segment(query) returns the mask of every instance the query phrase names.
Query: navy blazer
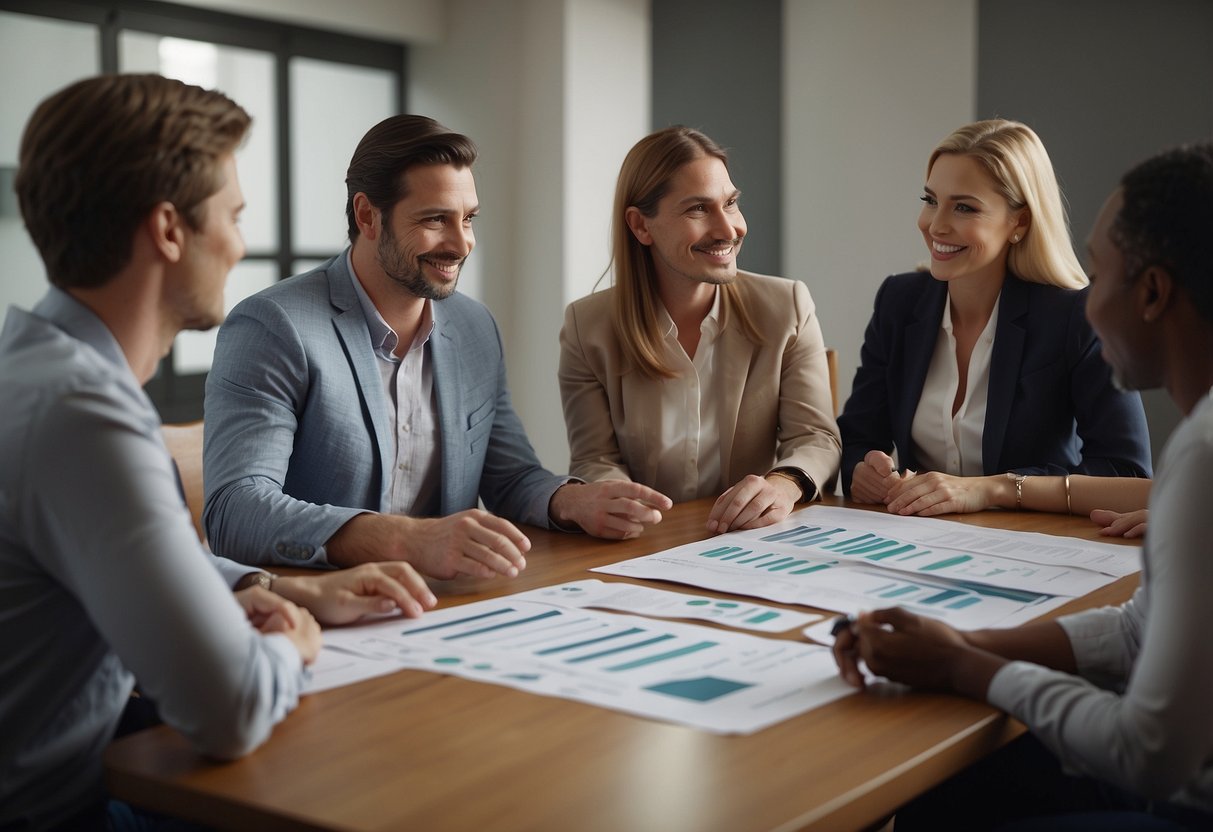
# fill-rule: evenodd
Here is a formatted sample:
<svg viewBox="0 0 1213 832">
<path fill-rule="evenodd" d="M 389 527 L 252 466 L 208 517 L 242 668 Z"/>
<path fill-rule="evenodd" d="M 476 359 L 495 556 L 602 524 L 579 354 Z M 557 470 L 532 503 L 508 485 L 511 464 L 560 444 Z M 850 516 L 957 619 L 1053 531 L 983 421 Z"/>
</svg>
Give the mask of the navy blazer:
<svg viewBox="0 0 1213 832">
<path fill-rule="evenodd" d="M 991 359 L 986 417 L 982 445 L 984 473 L 1067 474 L 1149 477 L 1152 472 L 1147 423 L 1139 394 L 1116 391 L 1096 337 L 1085 317 L 1086 288 L 1078 291 L 1024 281 L 1008 274 L 1002 289 Z M 877 293 L 851 395 L 839 420 L 843 443 L 842 469 L 844 493 L 849 494 L 853 470 L 869 450 L 896 451 L 900 469 L 920 470 L 911 439 L 911 428 L 937 340 L 947 294 L 946 284 L 925 271 L 887 277 Z"/>
</svg>

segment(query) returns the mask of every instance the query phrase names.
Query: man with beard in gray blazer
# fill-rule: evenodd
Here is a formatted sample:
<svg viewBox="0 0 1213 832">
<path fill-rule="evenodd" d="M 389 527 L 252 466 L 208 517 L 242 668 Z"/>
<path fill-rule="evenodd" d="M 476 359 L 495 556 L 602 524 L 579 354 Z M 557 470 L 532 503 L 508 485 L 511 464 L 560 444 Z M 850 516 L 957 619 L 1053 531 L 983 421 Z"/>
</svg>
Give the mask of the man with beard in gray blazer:
<svg viewBox="0 0 1213 832">
<path fill-rule="evenodd" d="M 347 172 L 349 248 L 326 264 L 252 296 L 233 309 L 222 328 L 207 385 L 205 444 L 205 524 L 213 547 L 248 563 L 330 567 L 387 559 L 404 560 L 432 578 L 516 576 L 531 543 L 513 522 L 616 538 L 636 536 L 672 505 L 663 495 L 637 483 L 584 483 L 553 475 L 540 465 L 509 399 L 500 334 L 486 307 L 454 291 L 461 268 L 475 242 L 471 225 L 479 207 L 471 167 L 477 156 L 472 141 L 423 116 L 399 115 L 379 123 L 362 138 Z"/>
</svg>

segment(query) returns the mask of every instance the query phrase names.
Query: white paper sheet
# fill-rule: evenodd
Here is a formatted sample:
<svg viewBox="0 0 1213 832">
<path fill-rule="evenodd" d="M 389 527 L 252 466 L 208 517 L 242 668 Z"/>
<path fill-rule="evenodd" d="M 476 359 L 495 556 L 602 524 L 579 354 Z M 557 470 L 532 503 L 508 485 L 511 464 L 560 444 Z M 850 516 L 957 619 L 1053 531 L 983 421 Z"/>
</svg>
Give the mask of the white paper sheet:
<svg viewBox="0 0 1213 832">
<path fill-rule="evenodd" d="M 307 670 L 306 679 L 302 693 L 306 695 L 343 686 L 399 671 L 400 667 L 380 659 L 347 652 L 329 644 L 329 633 L 325 632 L 326 643 L 314 662 Z M 405 621 L 404 617 L 399 617 L 399 621 Z"/>
<path fill-rule="evenodd" d="M 784 523 L 758 530 L 732 533 L 592 570 L 636 578 L 665 580 L 788 603 L 797 603 L 845 613 L 898 605 L 945 620 L 962 629 L 1021 624 L 1067 602 L 1071 598 L 1112 582 L 1140 557 L 1137 549 L 1045 535 L 982 529 L 926 518 L 907 518 L 862 511 L 816 506 L 792 514 Z M 1024 538 L 1024 552 L 1036 561 L 1006 557 L 1018 537 Z"/>
<path fill-rule="evenodd" d="M 567 607 L 511 596 L 435 611 L 415 620 L 401 618 L 327 632 L 324 653 L 343 652 L 392 669 L 423 669 L 587 703 L 718 733 L 751 733 L 854 692 L 839 677 L 828 649 L 802 642 L 771 639 L 700 626 Z"/>
<path fill-rule="evenodd" d="M 658 618 L 693 619 L 709 621 L 739 629 L 776 633 L 802 627 L 820 620 L 822 616 L 788 610 L 746 601 L 694 595 L 619 582 L 611 583 L 590 579 L 519 593 L 516 598 L 555 603 L 570 607 L 604 609 L 628 612 Z"/>
<path fill-rule="evenodd" d="M 1032 532 L 985 528 L 933 518 L 906 517 L 884 513 L 817 505 L 797 512 L 779 525 L 769 528 L 782 530 L 801 524 L 861 527 L 878 535 L 936 550 L 978 554 L 1049 566 L 1081 568 L 1116 577 L 1137 573 L 1140 569 L 1140 547 Z"/>
</svg>

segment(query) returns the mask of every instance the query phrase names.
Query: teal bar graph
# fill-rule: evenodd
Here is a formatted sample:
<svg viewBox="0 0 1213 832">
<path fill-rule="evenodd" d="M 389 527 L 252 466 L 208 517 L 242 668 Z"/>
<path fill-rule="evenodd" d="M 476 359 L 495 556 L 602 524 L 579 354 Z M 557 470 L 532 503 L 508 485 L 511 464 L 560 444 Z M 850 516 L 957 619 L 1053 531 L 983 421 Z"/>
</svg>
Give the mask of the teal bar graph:
<svg viewBox="0 0 1213 832">
<path fill-rule="evenodd" d="M 856 548 L 848 550 L 846 554 L 866 555 L 869 553 L 881 551 L 890 547 L 895 547 L 899 545 L 899 541 L 888 539 L 882 539 L 875 542 Z"/>
<path fill-rule="evenodd" d="M 790 560 L 789 562 L 783 563 L 777 566 L 771 566 L 769 570 L 773 572 L 785 570 L 808 563 L 804 560 Z"/>
<path fill-rule="evenodd" d="M 909 552 L 913 552 L 916 548 L 913 544 L 906 544 L 897 548 L 888 551 L 871 554 L 865 556 L 866 560 L 879 561 L 891 557 Z M 916 554 L 906 558 L 898 558 L 904 560 L 919 556 L 928 553 L 928 551 L 921 551 Z"/>
<path fill-rule="evenodd" d="M 576 664 L 631 650 L 637 649 L 661 642 L 667 641 L 675 637 L 670 634 L 664 634 L 643 641 L 567 660 L 566 663 L 572 664 Z"/>
<path fill-rule="evenodd" d="M 765 542 L 774 542 L 788 540 L 806 534 L 819 531 L 820 527 L 813 526 L 813 527 L 801 525 L 789 530 L 787 530 L 761 538 Z"/>
<path fill-rule="evenodd" d="M 767 611 L 746 619 L 744 620 L 748 623 L 758 624 L 773 620 L 780 616 L 779 612 Z"/>
<path fill-rule="evenodd" d="M 962 564 L 973 559 L 970 555 L 961 555 L 955 557 L 936 562 L 932 564 L 922 567 L 920 571 L 928 571 L 944 569 Z"/>
<path fill-rule="evenodd" d="M 731 546 L 723 546 L 700 553 L 701 557 L 711 558 L 718 557 L 722 555 L 734 552 L 739 551 L 741 547 Z"/>
<path fill-rule="evenodd" d="M 922 600 L 924 604 L 939 604 L 952 599 L 957 598 L 966 594 L 963 590 L 945 590 Z"/>
<path fill-rule="evenodd" d="M 782 568 L 786 568 L 792 564 L 796 559 L 792 557 L 787 556 L 768 563 L 762 564 L 762 568 L 770 569 L 772 571 L 777 571 Z"/>
<path fill-rule="evenodd" d="M 789 573 L 795 575 L 809 574 L 815 572 L 825 570 L 838 565 L 837 561 L 816 565 L 802 569 L 795 570 Z"/>
<path fill-rule="evenodd" d="M 981 599 L 973 596 L 968 597 L 947 605 L 948 609 L 962 609 L 981 602 Z"/>
<path fill-rule="evenodd" d="M 917 591 L 919 587 L 912 585 L 907 585 L 881 594 L 880 597 L 889 598 L 899 597 Z"/>
<path fill-rule="evenodd" d="M 758 563 L 767 559 L 777 557 L 777 555 L 773 553 L 764 554 L 738 561 L 739 564 L 747 564 Z"/>
<path fill-rule="evenodd" d="M 544 656 L 579 648 L 614 639 L 643 632 L 645 630 L 634 627 L 607 635 L 564 645 L 557 646 L 536 651 L 535 655 Z"/>
<path fill-rule="evenodd" d="M 717 642 L 706 641 L 690 645 L 674 650 L 606 668 L 607 672 L 616 672 L 625 671 L 667 660 L 676 658 L 716 646 Z"/>
<path fill-rule="evenodd" d="M 731 554 L 725 556 L 720 559 L 723 561 L 729 561 L 752 553 L 752 549 L 739 549 L 739 550 Z"/>
<path fill-rule="evenodd" d="M 845 532 L 846 530 L 842 528 L 836 528 L 829 531 L 796 540 L 789 540 L 788 542 L 799 547 L 813 546 L 824 541 L 828 541 L 836 534 L 840 532 Z"/>
<path fill-rule="evenodd" d="M 833 550 L 845 551 L 850 547 L 858 543 L 869 541 L 876 536 L 871 533 L 866 533 L 856 537 L 823 546 L 824 549 Z"/>
<path fill-rule="evenodd" d="M 443 640 L 456 640 L 482 634 L 488 632 L 518 626 L 536 621 L 558 616 L 563 614 L 558 610 L 553 610 L 514 621 L 494 625 L 458 634 L 443 637 Z"/>
<path fill-rule="evenodd" d="M 959 586 L 969 590 L 980 596 L 998 597 L 1025 603 L 1034 603 L 1052 597 L 1047 594 L 1023 590 L 1018 590 L 968 582 L 957 582 Z"/>
<path fill-rule="evenodd" d="M 401 633 L 404 635 L 410 635 L 450 627 L 507 613 L 514 612 L 513 608 L 506 607 L 501 609 L 477 615 L 456 619 L 449 622 L 405 630 Z"/>
<path fill-rule="evenodd" d="M 694 679 L 677 680 L 646 687 L 647 690 L 695 702 L 708 702 L 733 692 L 753 686 L 753 684 L 714 677 L 702 677 Z"/>
</svg>

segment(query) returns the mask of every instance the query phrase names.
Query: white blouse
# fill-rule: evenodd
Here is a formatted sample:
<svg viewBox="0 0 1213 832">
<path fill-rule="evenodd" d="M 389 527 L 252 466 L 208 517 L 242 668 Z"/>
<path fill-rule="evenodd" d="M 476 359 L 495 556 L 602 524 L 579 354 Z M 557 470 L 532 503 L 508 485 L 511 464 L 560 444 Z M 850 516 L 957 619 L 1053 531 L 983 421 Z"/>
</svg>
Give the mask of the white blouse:
<svg viewBox="0 0 1213 832">
<path fill-rule="evenodd" d="M 959 383 L 956 343 L 951 322 L 949 297 L 945 303 L 936 345 L 911 427 L 911 439 L 918 462 L 923 469 L 961 476 L 980 476 L 984 474 L 982 442 L 988 397 L 989 372 L 1000 301 L 996 302 L 986 325 L 975 344 L 969 360 L 965 396 L 955 415 L 951 412 Z"/>
<path fill-rule="evenodd" d="M 713 306 L 700 327 L 701 337 L 692 360 L 677 340 L 677 328 L 664 306 L 659 307 L 669 361 L 680 375 L 661 382 L 661 416 L 656 481 L 651 486 L 668 496 L 676 503 L 718 494 L 721 490 L 721 456 L 719 430 L 715 347 L 720 331 L 721 292 L 717 289 Z"/>
</svg>

